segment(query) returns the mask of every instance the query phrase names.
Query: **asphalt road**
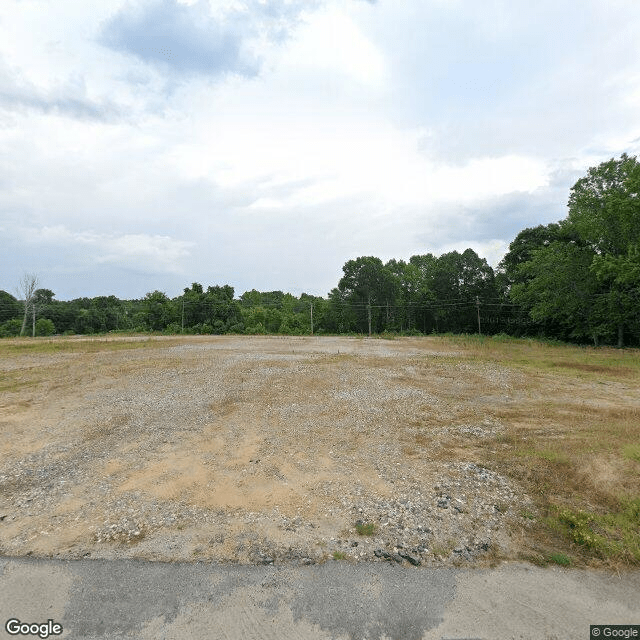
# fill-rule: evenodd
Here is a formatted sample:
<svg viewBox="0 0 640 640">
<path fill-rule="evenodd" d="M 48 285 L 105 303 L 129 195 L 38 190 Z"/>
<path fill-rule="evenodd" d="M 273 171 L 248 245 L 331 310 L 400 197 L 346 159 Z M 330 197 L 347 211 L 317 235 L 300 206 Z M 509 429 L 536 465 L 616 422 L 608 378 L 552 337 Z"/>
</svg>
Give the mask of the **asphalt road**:
<svg viewBox="0 0 640 640">
<path fill-rule="evenodd" d="M 256 566 L 87 560 L 70 561 L 0 558 L 0 638 L 39 638 L 47 635 L 10 635 L 4 626 L 10 618 L 26 623 L 62 624 L 62 634 L 50 638 L 107 639 L 223 639 L 227 640 L 426 639 L 589 639 L 589 624 L 640 624 L 640 572 L 620 574 L 538 567 L 521 564 L 505 564 L 495 569 L 479 570 L 413 568 L 382 563 L 354 565 L 338 561 L 304 567 Z"/>
</svg>

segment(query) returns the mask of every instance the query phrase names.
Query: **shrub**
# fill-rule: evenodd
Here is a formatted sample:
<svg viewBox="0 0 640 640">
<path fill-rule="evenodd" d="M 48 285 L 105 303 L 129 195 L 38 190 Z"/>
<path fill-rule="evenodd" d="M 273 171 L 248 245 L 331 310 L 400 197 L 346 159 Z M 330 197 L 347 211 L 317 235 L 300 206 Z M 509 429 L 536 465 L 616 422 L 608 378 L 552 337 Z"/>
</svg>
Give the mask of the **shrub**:
<svg viewBox="0 0 640 640">
<path fill-rule="evenodd" d="M 181 332 L 181 325 L 176 322 L 172 322 L 165 327 L 163 331 L 163 334 L 167 335 L 171 335 L 180 334 Z"/>
<path fill-rule="evenodd" d="M 19 318 L 14 318 L 7 321 L 0 325 L 0 337 L 14 337 L 19 335 L 21 330 L 22 322 Z"/>
<path fill-rule="evenodd" d="M 46 318 L 41 318 L 36 321 L 35 328 L 35 332 L 36 336 L 50 336 L 55 334 L 55 328 L 54 323 L 50 319 Z"/>
</svg>

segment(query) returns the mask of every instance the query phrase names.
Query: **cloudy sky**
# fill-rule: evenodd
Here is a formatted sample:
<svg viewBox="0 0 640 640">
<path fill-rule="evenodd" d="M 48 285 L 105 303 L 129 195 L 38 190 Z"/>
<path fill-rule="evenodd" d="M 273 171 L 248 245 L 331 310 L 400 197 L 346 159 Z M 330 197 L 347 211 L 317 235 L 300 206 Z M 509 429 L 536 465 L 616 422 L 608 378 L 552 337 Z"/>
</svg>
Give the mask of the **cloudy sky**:
<svg viewBox="0 0 640 640">
<path fill-rule="evenodd" d="M 0 288 L 13 293 L 23 272 L 34 272 L 59 299 L 112 294 L 133 299 L 158 288 L 173 297 L 192 282 L 233 285 L 237 295 L 252 288 L 324 295 L 337 284 L 346 260 L 367 254 L 386 259 L 472 248 L 495 266 L 520 229 L 565 218 L 569 187 L 591 166 L 625 152 L 636 156 L 640 147 L 640 3 L 635 0 L 252 0 L 4 0 L 0 4 Z"/>
</svg>

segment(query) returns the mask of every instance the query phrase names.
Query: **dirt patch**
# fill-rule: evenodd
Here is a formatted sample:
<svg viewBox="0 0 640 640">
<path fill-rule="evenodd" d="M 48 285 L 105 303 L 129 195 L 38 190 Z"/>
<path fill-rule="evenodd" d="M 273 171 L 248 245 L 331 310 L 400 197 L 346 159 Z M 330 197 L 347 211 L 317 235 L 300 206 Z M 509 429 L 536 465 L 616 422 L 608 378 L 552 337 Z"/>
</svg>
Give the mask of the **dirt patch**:
<svg viewBox="0 0 640 640">
<path fill-rule="evenodd" d="M 162 338 L 142 349 L 78 349 L 45 354 L 10 355 L 0 360 L 0 369 L 12 373 L 0 407 L 0 552 L 9 555 L 47 555 L 63 557 L 139 557 L 168 560 L 193 559 L 255 563 L 287 561 L 310 563 L 333 557 L 433 564 L 488 561 L 496 557 L 517 557 L 523 536 L 535 507 L 522 486 L 482 464 L 484 451 L 512 441 L 511 423 L 536 427 L 530 410 L 550 392 L 596 404 L 604 392 L 612 404 L 625 395 L 637 402 L 637 391 L 545 376 L 533 384 L 520 369 L 468 357 L 442 340 L 427 338 L 388 341 L 345 338 L 224 337 Z M 357 524 L 373 524 L 372 536 L 358 535 Z"/>
<path fill-rule="evenodd" d="M 600 373 L 615 376 L 628 377 L 636 375 L 636 371 L 630 368 L 618 366 L 616 367 L 597 365 L 593 364 L 571 363 L 566 363 L 559 365 L 561 366 L 591 373 Z"/>
</svg>

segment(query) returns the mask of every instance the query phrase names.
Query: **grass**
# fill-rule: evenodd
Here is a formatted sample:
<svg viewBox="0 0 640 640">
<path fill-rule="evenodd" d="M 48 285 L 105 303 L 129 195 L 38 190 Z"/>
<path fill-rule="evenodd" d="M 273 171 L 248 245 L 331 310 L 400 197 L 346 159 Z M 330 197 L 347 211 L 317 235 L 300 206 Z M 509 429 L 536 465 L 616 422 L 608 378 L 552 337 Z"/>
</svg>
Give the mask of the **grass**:
<svg viewBox="0 0 640 640">
<path fill-rule="evenodd" d="M 547 518 L 549 526 L 558 530 L 578 547 L 604 559 L 615 559 L 632 564 L 640 564 L 640 497 L 639 499 L 623 501 L 617 510 L 602 514 L 583 510 L 561 509 Z"/>
<path fill-rule="evenodd" d="M 347 557 L 345 553 L 340 551 L 334 551 L 332 554 L 333 559 L 336 560 L 343 560 Z"/>
<path fill-rule="evenodd" d="M 577 371 L 586 374 L 626 377 L 640 375 L 640 362 L 637 349 L 628 349 L 622 350 L 609 347 L 585 347 L 552 341 L 541 340 L 530 338 L 518 338 L 495 336 L 462 335 L 449 338 L 450 343 L 456 347 L 464 349 L 467 353 L 480 357 L 489 357 L 493 361 L 500 361 L 506 364 L 533 367 L 540 372 L 546 370 L 562 374 L 575 375 Z"/>
<path fill-rule="evenodd" d="M 376 527 L 374 523 L 367 523 L 357 522 L 355 526 L 358 535 L 363 536 L 373 536 L 376 531 Z"/>
<path fill-rule="evenodd" d="M 640 463 L 640 444 L 633 444 L 629 444 L 623 447 L 622 452 L 623 456 L 629 460 L 633 460 Z"/>
<path fill-rule="evenodd" d="M 446 543 L 437 543 L 431 546 L 431 551 L 435 557 L 446 558 L 450 556 L 453 550 L 456 546 L 456 541 L 452 539 L 446 541 Z"/>
<path fill-rule="evenodd" d="M 0 380 L 0 393 L 8 392 L 13 393 L 20 391 L 24 389 L 36 386 L 43 381 L 43 376 L 33 372 L 25 372 L 20 370 L 18 371 L 14 371 L 4 372 Z"/>
<path fill-rule="evenodd" d="M 438 372 L 444 389 L 451 384 L 447 419 L 450 424 L 478 422 L 480 418 L 495 420 L 501 427 L 493 437 L 472 440 L 444 434 L 435 438 L 430 431 L 442 421 L 433 416 L 417 427 L 411 445 L 432 459 L 473 461 L 510 478 L 533 500 L 535 509 L 516 511 L 524 520 L 522 557 L 536 557 L 542 564 L 612 566 L 617 568 L 640 565 L 640 401 L 640 351 L 636 349 L 591 348 L 526 339 L 473 336 L 434 337 L 434 344 L 443 349 L 447 346 L 459 352 L 424 365 L 425 374 Z M 508 388 L 490 380 L 492 370 L 506 373 Z M 476 397 L 486 398 L 479 416 Z M 453 369 L 460 376 L 448 382 Z"/>
<path fill-rule="evenodd" d="M 516 455 L 534 457 L 554 463 L 563 463 L 568 461 L 567 457 L 562 452 L 547 449 L 537 450 L 531 448 L 522 450 L 516 448 Z"/>
<path fill-rule="evenodd" d="M 118 333 L 117 337 L 104 335 L 100 336 L 73 337 L 63 336 L 36 338 L 8 338 L 0 340 L 0 357 L 33 354 L 78 353 L 93 353 L 107 351 L 116 351 L 130 349 L 138 349 L 166 347 L 181 343 L 182 337 L 170 338 L 162 338 L 161 342 L 157 338 L 147 334 L 126 336 Z"/>
<path fill-rule="evenodd" d="M 545 558 L 547 562 L 556 564 L 558 565 L 567 567 L 572 566 L 573 562 L 571 557 L 563 553 L 553 553 Z"/>
<path fill-rule="evenodd" d="M 433 545 L 431 551 L 435 557 L 440 557 L 445 558 L 450 555 L 452 550 L 450 546 L 437 544 Z"/>
</svg>

